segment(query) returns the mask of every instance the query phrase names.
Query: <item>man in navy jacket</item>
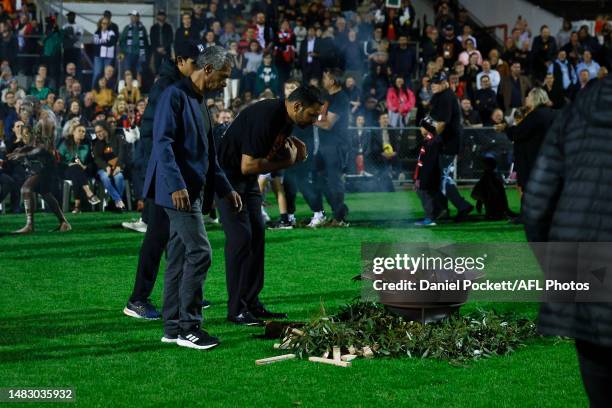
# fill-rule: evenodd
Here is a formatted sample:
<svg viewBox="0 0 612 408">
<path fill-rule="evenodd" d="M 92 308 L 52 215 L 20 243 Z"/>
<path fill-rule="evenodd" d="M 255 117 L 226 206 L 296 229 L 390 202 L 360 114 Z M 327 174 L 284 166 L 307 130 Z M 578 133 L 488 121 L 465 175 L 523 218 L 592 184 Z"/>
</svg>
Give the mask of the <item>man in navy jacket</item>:
<svg viewBox="0 0 612 408">
<path fill-rule="evenodd" d="M 212 185 L 216 194 L 226 199 L 230 207 L 239 211 L 242 206 L 240 197 L 232 188 L 217 162 L 212 135 L 212 121 L 207 110 L 203 113 L 200 106 L 205 93 L 223 89 L 231 70 L 227 53 L 222 47 L 211 47 L 202 50 L 196 61 L 196 67 L 192 74 L 169 87 L 162 93 L 155 114 L 156 120 L 153 130 L 153 149 L 146 173 L 144 192 L 147 197 L 154 197 L 157 205 L 164 207 L 170 222 L 170 237 L 167 249 L 167 267 L 164 279 L 164 297 L 162 314 L 164 319 L 164 336 L 161 342 L 176 343 L 180 346 L 198 349 L 209 349 L 219 344 L 219 340 L 201 329 L 202 285 L 211 262 L 211 249 L 202 220 L 202 188 Z"/>
</svg>

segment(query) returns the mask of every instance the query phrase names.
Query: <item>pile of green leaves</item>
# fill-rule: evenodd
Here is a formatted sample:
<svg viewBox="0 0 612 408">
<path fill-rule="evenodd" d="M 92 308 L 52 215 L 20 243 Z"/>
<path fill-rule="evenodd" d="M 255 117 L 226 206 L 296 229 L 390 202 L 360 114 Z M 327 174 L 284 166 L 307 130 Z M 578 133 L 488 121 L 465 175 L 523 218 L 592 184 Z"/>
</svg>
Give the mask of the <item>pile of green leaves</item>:
<svg viewBox="0 0 612 408">
<path fill-rule="evenodd" d="M 351 346 L 358 350 L 368 345 L 377 355 L 398 357 L 402 356 L 441 359 L 456 363 L 462 363 L 484 357 L 507 354 L 525 344 L 525 340 L 537 336 L 535 324 L 532 320 L 517 317 L 512 314 L 499 314 L 494 311 L 478 310 L 466 315 L 454 316 L 442 321 L 424 324 L 407 320 L 386 310 L 384 306 L 376 303 L 355 302 L 344 307 L 337 314 L 318 318 L 301 328 L 303 335 L 292 335 L 286 346 L 301 357 L 310 356 L 320 356 L 327 351 L 331 351 L 333 346 L 340 346 L 345 354 Z"/>
</svg>

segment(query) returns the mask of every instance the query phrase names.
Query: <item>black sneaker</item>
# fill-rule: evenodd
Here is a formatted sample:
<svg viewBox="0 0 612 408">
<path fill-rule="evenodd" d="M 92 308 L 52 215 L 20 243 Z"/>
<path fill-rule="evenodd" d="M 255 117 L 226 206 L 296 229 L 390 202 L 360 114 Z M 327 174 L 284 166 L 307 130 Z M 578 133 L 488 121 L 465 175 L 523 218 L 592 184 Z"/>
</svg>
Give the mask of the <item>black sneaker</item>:
<svg viewBox="0 0 612 408">
<path fill-rule="evenodd" d="M 289 229 L 293 229 L 294 225 L 289 221 L 287 221 L 279 220 L 278 222 L 272 223 L 268 225 L 268 229 L 273 229 L 271 230 L 278 229 L 285 229 L 283 230 Z"/>
<path fill-rule="evenodd" d="M 228 321 L 241 325 L 248 326 L 263 326 L 264 322 L 253 316 L 253 314 L 248 311 L 240 314 L 236 316 L 228 316 Z"/>
<path fill-rule="evenodd" d="M 458 223 L 466 220 L 468 215 L 474 210 L 474 206 L 470 204 L 469 207 L 466 208 L 460 211 L 459 211 L 454 220 L 454 221 Z"/>
<path fill-rule="evenodd" d="M 442 209 L 438 214 L 434 216 L 434 221 L 438 221 L 448 219 L 449 217 L 449 210 L 447 209 Z"/>
<path fill-rule="evenodd" d="M 203 299 L 202 304 L 202 309 L 206 309 L 211 308 L 209 307 L 213 304 L 211 302 L 205 299 Z"/>
<path fill-rule="evenodd" d="M 123 311 L 124 314 L 130 317 L 149 320 L 156 320 L 160 319 L 161 315 L 151 303 L 148 299 L 145 301 L 140 301 L 130 302 L 129 300 L 127 304 Z"/>
<path fill-rule="evenodd" d="M 271 318 L 272 319 L 282 319 L 287 318 L 287 314 L 285 313 L 275 313 L 268 310 L 267 310 L 263 305 L 258 307 L 252 308 L 249 309 L 250 313 L 255 317 L 259 319 Z"/>
<path fill-rule="evenodd" d="M 203 350 L 209 349 L 219 345 L 220 342 L 218 338 L 210 335 L 205 331 L 198 329 L 196 329 L 191 331 L 180 334 L 177 339 L 176 343 L 178 346 L 196 349 Z"/>
</svg>

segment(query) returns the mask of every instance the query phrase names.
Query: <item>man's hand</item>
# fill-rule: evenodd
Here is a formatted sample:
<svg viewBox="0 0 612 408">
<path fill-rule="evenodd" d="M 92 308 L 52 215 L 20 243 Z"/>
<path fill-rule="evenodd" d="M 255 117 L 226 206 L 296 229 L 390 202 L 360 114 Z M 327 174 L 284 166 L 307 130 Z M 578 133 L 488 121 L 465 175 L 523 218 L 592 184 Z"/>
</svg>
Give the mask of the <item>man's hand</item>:
<svg viewBox="0 0 612 408">
<path fill-rule="evenodd" d="M 232 191 L 226 195 L 225 198 L 231 206 L 235 212 L 240 212 L 242 209 L 242 201 L 240 195 L 236 191 Z"/>
<path fill-rule="evenodd" d="M 306 146 L 305 143 L 298 138 L 293 136 L 289 138 L 292 144 L 293 143 L 297 149 L 296 162 L 301 162 L 305 161 L 308 157 L 308 151 Z"/>
<path fill-rule="evenodd" d="M 179 211 L 190 211 L 191 207 L 188 191 L 186 189 L 182 189 L 172 193 L 172 202 L 175 208 Z"/>
<path fill-rule="evenodd" d="M 112 176 L 112 168 L 111 166 L 107 166 L 106 171 L 109 177 Z"/>
<path fill-rule="evenodd" d="M 10 153 L 7 155 L 7 159 L 12 161 L 20 159 L 22 156 L 22 154 L 18 152 L 12 152 L 14 153 Z"/>
<path fill-rule="evenodd" d="M 122 169 L 118 166 L 116 166 L 113 171 L 113 174 L 114 176 L 120 173 Z"/>
<path fill-rule="evenodd" d="M 289 154 L 289 156 L 287 160 L 290 166 L 294 164 L 295 164 L 297 158 L 298 150 L 297 146 L 289 139 L 287 139 L 285 147 L 287 150 Z"/>
<path fill-rule="evenodd" d="M 502 132 L 506 130 L 507 126 L 507 124 L 505 123 L 501 123 L 499 124 L 495 124 L 494 126 L 494 130 L 497 132 Z"/>
</svg>

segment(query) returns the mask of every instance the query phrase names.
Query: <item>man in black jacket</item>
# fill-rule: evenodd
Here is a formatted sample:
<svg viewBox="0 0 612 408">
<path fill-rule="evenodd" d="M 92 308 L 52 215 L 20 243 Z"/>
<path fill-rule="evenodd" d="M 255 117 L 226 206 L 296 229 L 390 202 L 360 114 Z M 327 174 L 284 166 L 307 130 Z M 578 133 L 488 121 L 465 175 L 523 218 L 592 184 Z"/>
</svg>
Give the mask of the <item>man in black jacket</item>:
<svg viewBox="0 0 612 408">
<path fill-rule="evenodd" d="M 483 118 L 483 123 L 486 127 L 492 125 L 492 121 L 491 116 L 493 112 L 497 107 L 497 96 L 495 92 L 491 87 L 491 81 L 488 75 L 483 75 L 481 78 L 481 89 L 477 90 L 475 94 L 475 108 L 478 112 L 481 118 Z"/>
<path fill-rule="evenodd" d="M 404 78 L 405 83 L 411 83 L 411 77 L 417 66 L 416 59 L 416 51 L 413 46 L 410 46 L 408 42 L 408 37 L 405 35 L 401 35 L 398 40 L 398 45 L 392 49 L 390 57 L 390 64 L 393 74 L 398 75 Z"/>
<path fill-rule="evenodd" d="M 170 59 L 173 40 L 173 30 L 171 25 L 166 22 L 166 15 L 165 11 L 161 10 L 157 13 L 156 23 L 151 27 L 150 32 L 151 49 L 153 50 L 153 56 L 152 54 L 154 69 L 155 73 L 158 73 L 162 62 L 165 59 Z"/>
<path fill-rule="evenodd" d="M 167 216 L 162 207 L 156 205 L 154 200 L 146 199 L 141 223 L 126 222 L 122 224 L 125 228 L 141 231 L 146 230 L 145 236 L 141 247 L 134 288 L 127 305 L 124 309 L 124 314 L 132 317 L 148 319 L 157 319 L 161 316 L 148 299 L 152 292 L 156 279 L 162 254 L 166 247 L 169 237 L 169 225 Z M 199 54 L 199 50 L 197 44 L 193 42 L 186 42 L 176 49 L 176 60 L 173 62 L 169 60 L 164 61 L 160 68 L 160 76 L 150 91 L 147 107 L 143 115 L 140 128 L 141 139 L 137 153 L 138 171 L 137 177 L 142 177 L 144 182 L 144 172 L 153 147 L 153 125 L 155 117 L 155 111 L 159 97 L 166 88 L 184 77 L 191 75 L 195 67 L 194 62 Z M 140 198 L 144 198 L 142 192 L 137 192 Z"/>
<path fill-rule="evenodd" d="M 558 242 L 593 243 L 589 247 L 600 245 L 608 253 L 609 244 L 612 240 L 612 217 L 609 210 L 612 199 L 612 191 L 609 187 L 612 156 L 609 137 L 612 126 L 612 76 L 591 84 L 577 96 L 576 101 L 564 109 L 547 134 L 529 181 L 524 198 L 523 210 L 527 239 L 532 242 Z M 612 303 L 573 303 L 566 300 L 562 303 L 542 303 L 539 316 L 539 330 L 546 335 L 575 337 L 581 373 L 591 407 L 612 407 L 612 395 L 609 388 L 612 383 Z M 555 264 L 563 269 L 563 264 L 580 265 L 580 260 L 568 257 L 567 245 Z M 608 271 L 599 281 L 609 281 L 610 276 Z M 555 275 L 546 278 L 559 279 L 557 271 L 551 269 Z"/>
<path fill-rule="evenodd" d="M 463 132 L 463 128 L 461 124 L 461 108 L 456 96 L 450 88 L 446 74 L 442 70 L 431 79 L 433 96 L 431 100 L 431 117 L 436 128 L 436 132 L 442 143 L 438 160 L 441 176 L 440 188 L 443 195 L 457 208 L 458 212 L 454 219 L 458 222 L 463 220 L 475 208 L 460 195 L 453 177 L 455 159 L 460 150 Z M 441 218 L 448 211 L 443 211 L 436 215 Z M 445 207 L 441 204 L 440 208 Z"/>
<path fill-rule="evenodd" d="M 557 56 L 558 49 L 555 38 L 551 35 L 549 26 L 543 25 L 540 30 L 540 35 L 535 37 L 532 45 L 531 56 L 531 70 L 536 80 L 542 81 L 548 69 L 548 64 L 554 61 L 556 54 Z"/>
<path fill-rule="evenodd" d="M 303 72 L 303 83 L 307 84 L 311 78 L 320 78 L 322 73 L 321 60 L 320 62 L 321 46 L 320 40 L 316 35 L 315 27 L 309 27 L 307 38 L 302 42 L 299 55 L 299 62 Z"/>
</svg>

